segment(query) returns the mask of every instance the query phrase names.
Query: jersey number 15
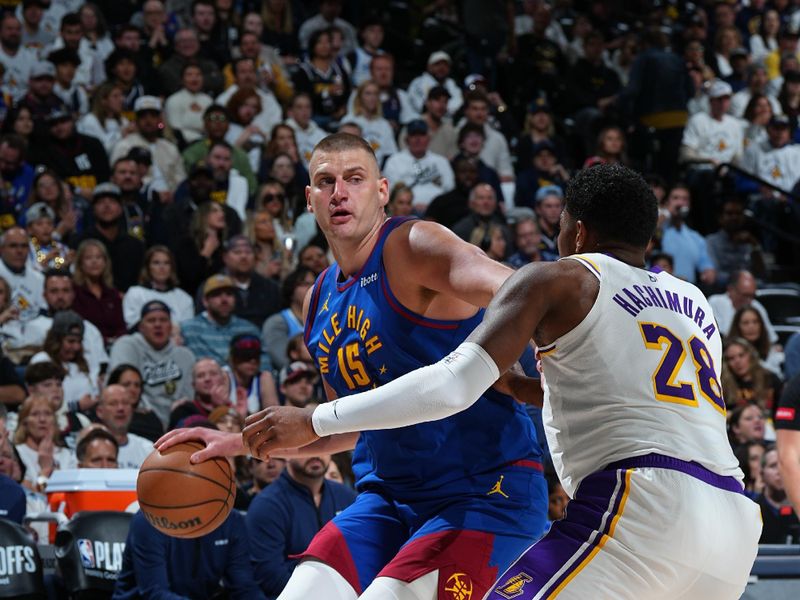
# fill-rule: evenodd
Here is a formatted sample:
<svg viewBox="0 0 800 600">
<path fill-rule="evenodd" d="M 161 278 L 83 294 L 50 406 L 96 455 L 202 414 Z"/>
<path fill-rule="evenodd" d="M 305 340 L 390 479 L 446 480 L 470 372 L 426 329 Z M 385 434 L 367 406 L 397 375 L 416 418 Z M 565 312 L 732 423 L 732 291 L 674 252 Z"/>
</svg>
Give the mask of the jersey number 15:
<svg viewBox="0 0 800 600">
<path fill-rule="evenodd" d="M 699 337 L 693 336 L 685 343 L 667 328 L 659 324 L 640 322 L 639 325 L 646 348 L 663 352 L 662 358 L 652 377 L 653 386 L 656 399 L 660 401 L 682 404 L 696 407 L 699 406 L 693 382 L 676 380 L 687 354 L 687 348 L 695 366 L 696 382 L 700 395 L 724 416 L 726 412 L 722 389 L 718 380 L 711 355 L 705 344 Z"/>
</svg>

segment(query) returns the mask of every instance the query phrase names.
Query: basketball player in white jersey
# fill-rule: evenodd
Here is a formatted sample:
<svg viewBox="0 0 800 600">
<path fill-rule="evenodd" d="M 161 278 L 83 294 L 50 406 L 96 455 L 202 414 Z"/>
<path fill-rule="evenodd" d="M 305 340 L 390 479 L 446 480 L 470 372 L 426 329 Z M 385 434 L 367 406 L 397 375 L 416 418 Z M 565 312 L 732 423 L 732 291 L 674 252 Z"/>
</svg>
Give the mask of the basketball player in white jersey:
<svg viewBox="0 0 800 600">
<path fill-rule="evenodd" d="M 545 427 L 553 459 L 564 489 L 572 497 L 565 520 L 557 521 L 542 540 L 530 548 L 500 578 L 485 598 L 529 600 L 558 597 L 562 599 L 735 599 L 742 595 L 757 549 L 761 526 L 758 506 L 743 495 L 742 476 L 725 434 L 725 406 L 720 386 L 721 340 L 710 308 L 700 290 L 663 272 L 655 274 L 644 269 L 645 249 L 656 227 L 657 203 L 641 176 L 619 165 L 601 165 L 581 172 L 569 184 L 559 240 L 560 262 L 526 265 L 506 282 L 487 310 L 484 321 L 462 345 L 440 362 L 417 370 L 376 389 L 307 409 L 271 408 L 249 417 L 243 440 L 254 456 L 266 457 L 273 449 L 299 447 L 331 434 L 398 427 L 443 418 L 468 407 L 511 366 L 532 338 L 537 344 L 541 361 Z"/>
</svg>

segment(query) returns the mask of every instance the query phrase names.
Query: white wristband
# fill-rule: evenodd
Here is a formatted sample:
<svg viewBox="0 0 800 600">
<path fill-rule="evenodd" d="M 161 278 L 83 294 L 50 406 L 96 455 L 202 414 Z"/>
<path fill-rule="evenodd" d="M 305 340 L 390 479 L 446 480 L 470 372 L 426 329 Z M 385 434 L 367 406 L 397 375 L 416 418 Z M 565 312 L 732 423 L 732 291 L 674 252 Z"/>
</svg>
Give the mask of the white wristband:
<svg viewBox="0 0 800 600">
<path fill-rule="evenodd" d="M 334 434 L 360 431 L 397 428 L 440 419 L 453 415 L 471 406 L 499 377 L 499 371 L 494 361 L 482 347 L 472 342 L 465 342 L 437 363 L 413 371 L 376 389 L 348 396 L 323 404 L 316 408 L 312 416 L 312 422 L 315 433 L 321 437 Z"/>
</svg>

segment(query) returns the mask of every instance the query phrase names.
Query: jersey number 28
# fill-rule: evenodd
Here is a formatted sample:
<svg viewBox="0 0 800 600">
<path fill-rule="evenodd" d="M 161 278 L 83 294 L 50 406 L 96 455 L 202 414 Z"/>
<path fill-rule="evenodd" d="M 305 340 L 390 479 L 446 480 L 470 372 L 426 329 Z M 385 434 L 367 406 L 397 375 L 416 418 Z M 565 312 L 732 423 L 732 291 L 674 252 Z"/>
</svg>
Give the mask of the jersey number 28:
<svg viewBox="0 0 800 600">
<path fill-rule="evenodd" d="M 658 401 L 677 403 L 697 407 L 698 403 L 693 382 L 676 380 L 687 354 L 687 346 L 695 367 L 696 382 L 700 395 L 722 414 L 726 415 L 725 404 L 721 386 L 717 378 L 712 357 L 705 344 L 699 337 L 692 336 L 686 344 L 666 327 L 655 323 L 640 322 L 639 324 L 646 349 L 663 351 L 663 355 L 659 364 L 652 376 L 652 380 L 655 396 Z"/>
</svg>

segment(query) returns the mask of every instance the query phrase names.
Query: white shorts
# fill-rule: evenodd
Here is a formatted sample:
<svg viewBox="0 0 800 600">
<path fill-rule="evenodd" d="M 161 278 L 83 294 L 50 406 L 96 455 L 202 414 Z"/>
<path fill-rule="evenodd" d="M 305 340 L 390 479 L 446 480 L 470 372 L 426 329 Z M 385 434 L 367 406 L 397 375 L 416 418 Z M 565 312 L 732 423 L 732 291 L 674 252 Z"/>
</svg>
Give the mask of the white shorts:
<svg viewBox="0 0 800 600">
<path fill-rule="evenodd" d="M 528 549 L 500 578 L 485 598 L 492 600 L 586 599 L 675 600 L 681 599 L 718 600 L 738 599 L 744 591 L 757 551 L 762 525 L 759 507 L 741 492 L 741 486 L 734 478 L 719 476 L 696 464 L 656 455 L 650 455 L 616 464 L 583 480 L 562 521 L 557 521 L 543 539 Z"/>
</svg>

